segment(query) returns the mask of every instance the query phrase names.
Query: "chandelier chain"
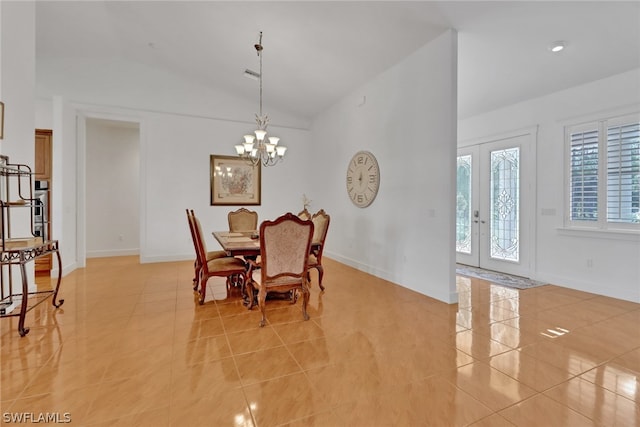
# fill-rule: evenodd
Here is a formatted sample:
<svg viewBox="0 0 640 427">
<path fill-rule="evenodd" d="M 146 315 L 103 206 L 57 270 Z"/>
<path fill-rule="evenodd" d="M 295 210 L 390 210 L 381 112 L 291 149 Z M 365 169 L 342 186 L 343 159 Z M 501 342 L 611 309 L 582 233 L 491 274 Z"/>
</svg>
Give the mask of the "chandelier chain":
<svg viewBox="0 0 640 427">
<path fill-rule="evenodd" d="M 262 55 L 262 30 L 260 33 L 258 46 L 256 45 L 257 54 L 259 58 L 259 89 L 260 93 L 259 100 L 259 114 L 262 118 L 262 111 L 263 89 L 263 78 Z"/>
</svg>

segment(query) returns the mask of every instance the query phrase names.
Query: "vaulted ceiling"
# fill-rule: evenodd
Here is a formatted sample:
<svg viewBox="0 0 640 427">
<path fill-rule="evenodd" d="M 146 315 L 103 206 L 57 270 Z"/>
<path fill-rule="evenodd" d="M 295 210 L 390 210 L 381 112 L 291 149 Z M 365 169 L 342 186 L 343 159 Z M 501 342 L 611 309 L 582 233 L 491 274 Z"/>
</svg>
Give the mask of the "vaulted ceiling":
<svg viewBox="0 0 640 427">
<path fill-rule="evenodd" d="M 264 32 L 264 103 L 309 119 L 336 101 L 450 28 L 458 30 L 458 112 L 462 118 L 640 67 L 640 2 L 520 1 L 487 2 L 483 1 L 304 1 L 298 2 L 192 1 L 38 1 L 36 5 L 36 60 L 109 59 L 129 61 L 159 68 L 207 86 L 220 87 L 246 99 L 257 98 L 257 83 L 242 76 L 245 69 L 258 70 L 258 61 L 254 47 L 260 31 Z M 556 40 L 566 41 L 566 50 L 553 55 L 547 47 Z"/>
</svg>

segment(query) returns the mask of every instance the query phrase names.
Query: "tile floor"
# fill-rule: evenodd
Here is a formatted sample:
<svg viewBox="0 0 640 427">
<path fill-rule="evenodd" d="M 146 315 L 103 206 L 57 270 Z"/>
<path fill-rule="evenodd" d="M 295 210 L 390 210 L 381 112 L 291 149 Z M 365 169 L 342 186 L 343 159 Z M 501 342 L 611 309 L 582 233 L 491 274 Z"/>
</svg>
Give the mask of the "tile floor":
<svg viewBox="0 0 640 427">
<path fill-rule="evenodd" d="M 47 303 L 39 306 L 26 317 L 31 331 L 24 339 L 17 336 L 17 319 L 1 319 L 1 422 L 8 423 L 8 417 L 26 413 L 36 420 L 44 414 L 53 414 L 78 426 L 484 426 L 640 426 L 640 305 L 551 285 L 520 291 L 458 276 L 459 304 L 450 306 L 330 260 L 325 260 L 325 292 L 320 294 L 314 271 L 309 312 L 312 320 L 303 322 L 300 307 L 284 301 L 269 301 L 268 326 L 259 329 L 259 310 L 246 311 L 235 289 L 227 300 L 213 300 L 211 294 L 203 306 L 198 305 L 191 289 L 192 262 L 138 265 L 136 257 L 89 259 L 87 267 L 64 277 L 61 293 L 66 302 L 57 312 Z"/>
</svg>

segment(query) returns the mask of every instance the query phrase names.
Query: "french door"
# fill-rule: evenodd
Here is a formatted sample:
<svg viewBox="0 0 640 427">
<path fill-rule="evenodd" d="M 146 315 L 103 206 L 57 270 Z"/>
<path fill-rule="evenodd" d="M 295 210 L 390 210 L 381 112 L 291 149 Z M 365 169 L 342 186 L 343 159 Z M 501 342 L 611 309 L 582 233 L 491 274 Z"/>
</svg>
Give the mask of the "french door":
<svg viewBox="0 0 640 427">
<path fill-rule="evenodd" d="M 522 135 L 512 136 L 465 147 L 458 149 L 457 167 L 456 251 L 458 263 L 528 277 L 530 266 L 529 254 L 530 248 L 531 211 L 532 207 L 530 182 L 532 182 L 531 133 Z"/>
</svg>

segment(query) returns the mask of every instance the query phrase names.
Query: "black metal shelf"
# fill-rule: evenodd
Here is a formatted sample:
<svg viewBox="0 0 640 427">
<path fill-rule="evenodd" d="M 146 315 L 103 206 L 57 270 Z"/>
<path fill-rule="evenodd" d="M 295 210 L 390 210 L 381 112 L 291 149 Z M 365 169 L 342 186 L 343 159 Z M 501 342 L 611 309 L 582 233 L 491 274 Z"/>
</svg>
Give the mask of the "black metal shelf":
<svg viewBox="0 0 640 427">
<path fill-rule="evenodd" d="M 33 174 L 29 165 L 19 164 L 11 164 L 7 156 L 0 156 L 0 176 L 3 180 L 0 195 L 1 244 L 0 249 L 0 305 L 9 306 L 20 300 L 20 313 L 10 313 L 0 314 L 0 318 L 9 317 L 19 317 L 18 330 L 20 336 L 24 336 L 29 332 L 29 328 L 25 327 L 25 317 L 28 312 L 52 296 L 52 305 L 58 309 L 64 302 L 63 298 L 58 301 L 57 297 L 61 282 L 62 266 L 58 240 L 45 240 L 35 234 L 34 210 L 41 206 L 38 199 L 33 198 Z M 28 277 L 25 264 L 52 253 L 56 254 L 58 266 L 58 278 L 54 288 L 40 291 L 29 291 Z M 12 237 L 11 232 L 11 209 L 26 207 L 30 209 L 30 236 Z M 19 266 L 21 281 L 21 293 L 14 292 L 12 266 Z M 17 198 L 12 202 L 10 197 L 13 179 L 17 188 Z M 44 216 L 41 216 L 40 225 L 45 223 Z M 5 276 L 8 283 L 5 283 Z"/>
</svg>

